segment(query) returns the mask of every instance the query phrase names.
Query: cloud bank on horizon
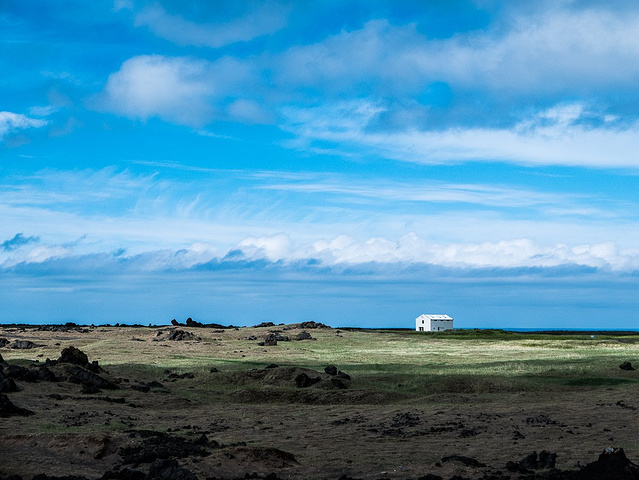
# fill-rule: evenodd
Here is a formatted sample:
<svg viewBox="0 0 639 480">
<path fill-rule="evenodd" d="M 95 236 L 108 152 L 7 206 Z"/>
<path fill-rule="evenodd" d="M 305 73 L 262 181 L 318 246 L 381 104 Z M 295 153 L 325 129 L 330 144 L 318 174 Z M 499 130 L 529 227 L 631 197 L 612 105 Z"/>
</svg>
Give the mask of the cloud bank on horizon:
<svg viewBox="0 0 639 480">
<path fill-rule="evenodd" d="M 11 286 L 3 296 L 8 320 L 62 321 L 66 314 L 85 321 L 100 315 L 106 302 L 122 303 L 122 320 L 162 314 L 135 305 L 135 294 L 169 310 L 220 311 L 235 324 L 267 310 L 273 320 L 303 316 L 344 325 L 361 323 L 363 311 L 374 325 L 410 325 L 412 310 L 440 309 L 466 314 L 465 326 L 530 326 L 542 316 L 549 326 L 593 326 L 603 311 L 619 327 L 632 325 L 637 302 L 631 293 L 639 273 L 639 156 L 639 9 L 630 2 L 479 2 L 475 1 L 427 2 L 192 2 L 120 0 L 94 3 L 8 0 L 0 12 L 0 66 L 3 72 L 0 113 L 0 274 Z M 335 307 L 313 301 L 302 286 L 313 284 Z M 166 304 L 166 291 L 154 284 L 174 284 L 175 298 Z M 390 318 L 402 304 L 409 319 Z M 116 285 L 125 277 L 132 291 L 124 293 Z M 566 300 L 547 305 L 548 294 Z M 342 292 L 330 287 L 346 282 Z"/>
</svg>

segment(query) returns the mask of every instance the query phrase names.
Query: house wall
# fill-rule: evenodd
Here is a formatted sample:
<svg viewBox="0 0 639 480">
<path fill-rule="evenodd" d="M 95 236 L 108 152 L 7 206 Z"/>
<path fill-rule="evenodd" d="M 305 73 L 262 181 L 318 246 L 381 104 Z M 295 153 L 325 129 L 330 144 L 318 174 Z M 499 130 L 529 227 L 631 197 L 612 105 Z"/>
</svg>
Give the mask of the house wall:
<svg viewBox="0 0 639 480">
<path fill-rule="evenodd" d="M 423 314 L 416 318 L 416 322 L 415 327 L 416 331 L 441 331 L 449 329 L 453 329 L 453 319 L 440 320 L 436 319 L 430 319 L 427 315 Z"/>
</svg>

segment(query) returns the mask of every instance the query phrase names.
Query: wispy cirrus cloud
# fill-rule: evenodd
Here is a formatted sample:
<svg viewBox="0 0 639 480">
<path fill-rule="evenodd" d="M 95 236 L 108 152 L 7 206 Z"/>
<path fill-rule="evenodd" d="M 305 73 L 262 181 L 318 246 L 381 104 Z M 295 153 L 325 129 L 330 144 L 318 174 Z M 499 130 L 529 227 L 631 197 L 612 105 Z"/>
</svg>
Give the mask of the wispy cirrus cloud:
<svg viewBox="0 0 639 480">
<path fill-rule="evenodd" d="M 0 142 L 7 136 L 25 129 L 34 128 L 39 128 L 45 126 L 48 122 L 40 118 L 34 118 L 22 114 L 5 111 L 0 111 Z"/>
<path fill-rule="evenodd" d="M 134 22 L 137 27 L 144 26 L 156 35 L 181 45 L 189 45 L 216 48 L 239 42 L 246 42 L 256 38 L 276 32 L 285 26 L 287 22 L 287 16 L 291 9 L 285 5 L 273 2 L 259 4 L 252 8 L 233 18 L 219 18 L 207 23 L 191 21 L 178 14 L 170 14 L 158 3 L 144 8 L 136 14 Z"/>
<path fill-rule="evenodd" d="M 308 109 L 288 108 L 285 113 L 289 130 L 296 134 L 296 139 L 288 143 L 291 148 L 313 149 L 316 143 L 326 150 L 328 144 L 336 153 L 362 150 L 368 154 L 389 157 L 397 160 L 428 164 L 472 162 L 503 162 L 527 165 L 557 165 L 602 168 L 638 167 L 639 163 L 632 152 L 639 147 L 639 122 L 619 126 L 613 117 L 601 116 L 597 125 L 589 124 L 596 116 L 583 105 L 557 105 L 529 115 L 510 128 L 472 127 L 456 127 L 434 130 L 407 129 L 387 131 L 369 128 L 385 110 L 383 106 L 364 100 L 359 100 Z"/>
</svg>

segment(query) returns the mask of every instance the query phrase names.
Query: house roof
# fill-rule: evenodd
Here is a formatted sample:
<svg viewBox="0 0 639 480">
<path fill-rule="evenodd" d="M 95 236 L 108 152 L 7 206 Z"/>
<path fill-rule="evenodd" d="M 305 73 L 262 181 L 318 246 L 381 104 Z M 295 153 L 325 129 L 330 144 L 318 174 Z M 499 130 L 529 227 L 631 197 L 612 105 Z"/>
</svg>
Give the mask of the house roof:
<svg viewBox="0 0 639 480">
<path fill-rule="evenodd" d="M 446 314 L 423 314 L 419 316 L 416 320 L 420 319 L 429 320 L 453 320 L 453 318 Z"/>
</svg>

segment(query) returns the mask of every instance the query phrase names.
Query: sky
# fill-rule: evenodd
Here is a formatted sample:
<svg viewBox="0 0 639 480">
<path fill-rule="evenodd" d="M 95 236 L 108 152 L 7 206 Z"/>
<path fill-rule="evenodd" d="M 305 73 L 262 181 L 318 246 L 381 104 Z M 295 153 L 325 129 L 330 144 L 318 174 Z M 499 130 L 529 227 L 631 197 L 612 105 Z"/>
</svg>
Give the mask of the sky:
<svg viewBox="0 0 639 480">
<path fill-rule="evenodd" d="M 448 313 L 461 328 L 639 328 L 639 8 L 634 1 L 553 0 L 307 1 L 162 1 L 0 0 L 0 323 L 168 323 L 173 318 L 238 325 L 316 321 L 338 326 L 410 328 L 421 313 Z"/>
</svg>

